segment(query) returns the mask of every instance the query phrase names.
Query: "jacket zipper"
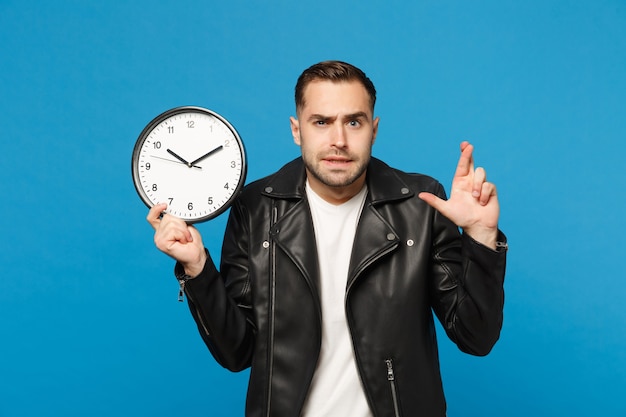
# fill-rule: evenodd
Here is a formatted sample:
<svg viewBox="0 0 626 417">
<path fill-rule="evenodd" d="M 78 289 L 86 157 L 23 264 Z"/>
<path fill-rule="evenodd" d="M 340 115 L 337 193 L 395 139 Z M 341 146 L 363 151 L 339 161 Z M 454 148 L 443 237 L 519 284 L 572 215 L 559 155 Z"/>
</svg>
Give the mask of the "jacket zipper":
<svg viewBox="0 0 626 417">
<path fill-rule="evenodd" d="M 353 321 L 350 314 L 349 301 L 349 295 L 352 287 L 362 272 L 379 259 L 391 252 L 398 246 L 396 243 L 372 257 L 364 264 L 362 268 L 355 272 L 352 278 L 348 277 L 349 282 L 346 291 L 344 306 L 347 316 L 348 326 L 352 340 L 352 344 L 359 374 L 361 377 L 361 381 L 364 381 L 361 369 L 362 364 L 360 358 L 359 352 L 356 347 L 357 345 L 352 331 L 353 327 Z M 395 414 L 395 417 L 400 417 L 398 401 L 395 383 L 395 378 L 393 370 L 393 363 L 391 359 L 384 360 L 387 365 L 388 371 L 387 377 L 391 387 L 392 392 L 392 396 Z M 363 384 L 368 398 L 371 397 L 367 391 L 367 385 Z"/>
<path fill-rule="evenodd" d="M 276 266 L 276 244 L 274 238 L 271 239 L 270 254 L 270 269 L 271 267 L 270 278 L 269 311 L 270 315 L 269 320 L 269 335 L 268 358 L 268 375 L 267 398 L 267 403 L 266 416 L 271 417 L 271 404 L 272 390 L 273 368 L 273 359 L 275 307 L 274 308 L 275 298 Z M 270 227 L 270 231 L 277 220 L 277 208 L 273 207 L 272 217 Z"/>
<path fill-rule="evenodd" d="M 184 299 L 184 295 L 186 295 L 188 299 L 193 305 L 195 309 L 198 320 L 206 336 L 212 336 L 204 320 L 199 308 L 197 306 L 196 302 L 189 295 L 185 290 L 185 285 L 187 281 L 186 279 L 179 279 L 179 288 L 178 301 L 183 303 Z"/>
<path fill-rule="evenodd" d="M 385 362 L 387 366 L 387 379 L 390 385 L 390 389 L 391 391 L 394 410 L 394 417 L 400 417 L 400 412 L 399 408 L 398 399 L 397 389 L 395 381 L 395 375 L 393 367 L 393 361 L 390 359 L 386 359 Z"/>
</svg>

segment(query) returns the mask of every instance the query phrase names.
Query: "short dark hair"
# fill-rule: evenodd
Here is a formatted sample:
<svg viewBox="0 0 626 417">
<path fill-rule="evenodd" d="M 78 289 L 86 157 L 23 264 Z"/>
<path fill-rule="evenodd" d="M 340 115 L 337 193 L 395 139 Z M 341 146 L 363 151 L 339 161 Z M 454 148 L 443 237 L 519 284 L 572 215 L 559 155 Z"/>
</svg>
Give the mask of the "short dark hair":
<svg viewBox="0 0 626 417">
<path fill-rule="evenodd" d="M 324 61 L 313 65 L 305 70 L 298 78 L 295 88 L 295 102 L 297 111 L 305 105 L 304 94 L 304 90 L 308 84 L 314 81 L 325 81 L 339 82 L 358 81 L 364 86 L 370 97 L 370 106 L 373 113 L 376 100 L 376 90 L 373 83 L 362 70 L 350 64 L 340 61 Z"/>
</svg>

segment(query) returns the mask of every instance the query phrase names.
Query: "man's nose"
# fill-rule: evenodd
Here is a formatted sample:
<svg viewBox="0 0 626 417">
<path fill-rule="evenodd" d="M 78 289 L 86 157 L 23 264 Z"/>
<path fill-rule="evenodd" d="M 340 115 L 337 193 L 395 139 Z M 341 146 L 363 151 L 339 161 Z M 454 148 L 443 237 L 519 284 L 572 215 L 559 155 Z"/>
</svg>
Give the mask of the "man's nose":
<svg viewBox="0 0 626 417">
<path fill-rule="evenodd" d="M 332 138 L 332 142 L 331 145 L 338 148 L 344 148 L 347 144 L 347 139 L 346 135 L 345 126 L 342 124 L 337 124 L 336 128 L 334 130 Z"/>
</svg>

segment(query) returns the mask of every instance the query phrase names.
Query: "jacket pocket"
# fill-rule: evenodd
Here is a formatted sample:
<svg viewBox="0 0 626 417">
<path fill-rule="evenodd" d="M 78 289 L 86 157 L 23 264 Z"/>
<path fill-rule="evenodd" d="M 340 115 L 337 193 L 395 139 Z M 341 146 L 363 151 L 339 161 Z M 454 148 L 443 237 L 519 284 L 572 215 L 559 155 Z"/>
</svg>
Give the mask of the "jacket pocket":
<svg viewBox="0 0 626 417">
<path fill-rule="evenodd" d="M 393 364 L 393 359 L 386 359 L 385 361 L 387 369 L 387 378 L 389 385 L 392 399 L 394 414 L 395 417 L 401 417 L 399 403 L 399 398 L 398 396 L 396 379 Z"/>
</svg>

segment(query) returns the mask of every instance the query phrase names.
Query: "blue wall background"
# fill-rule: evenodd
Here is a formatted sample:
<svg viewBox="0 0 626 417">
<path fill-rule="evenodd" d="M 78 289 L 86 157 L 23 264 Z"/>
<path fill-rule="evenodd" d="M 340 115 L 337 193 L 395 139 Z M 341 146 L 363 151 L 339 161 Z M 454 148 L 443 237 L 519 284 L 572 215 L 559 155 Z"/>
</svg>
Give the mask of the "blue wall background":
<svg viewBox="0 0 626 417">
<path fill-rule="evenodd" d="M 172 261 L 153 247 L 151 229 L 144 219 L 147 211 L 132 188 L 129 159 L 138 134 L 153 117 L 171 107 L 190 104 L 208 107 L 227 117 L 239 130 L 249 151 L 249 181 L 265 176 L 299 153 L 289 134 L 288 116 L 294 113 L 292 93 L 297 76 L 308 65 L 324 59 L 343 59 L 362 67 L 378 86 L 380 131 L 373 153 L 398 168 L 432 174 L 449 187 L 462 139 L 476 144 L 476 158 L 499 188 L 502 209 L 501 226 L 510 238 L 505 324 L 501 340 L 488 358 L 475 358 L 462 354 L 440 333 L 442 364 L 450 416 L 553 416 L 626 415 L 623 393 L 626 386 L 626 327 L 624 250 L 626 102 L 626 3 L 620 0 L 440 1 L 196 1 L 0 1 L 0 152 L 2 208 L 0 214 L 2 287 L 0 291 L 0 416 L 242 416 L 247 374 L 231 374 L 215 364 L 199 338 L 185 305 L 176 302 L 178 286 L 172 275 Z M 217 258 L 225 222 L 225 216 L 199 226 L 210 249 Z"/>
</svg>

